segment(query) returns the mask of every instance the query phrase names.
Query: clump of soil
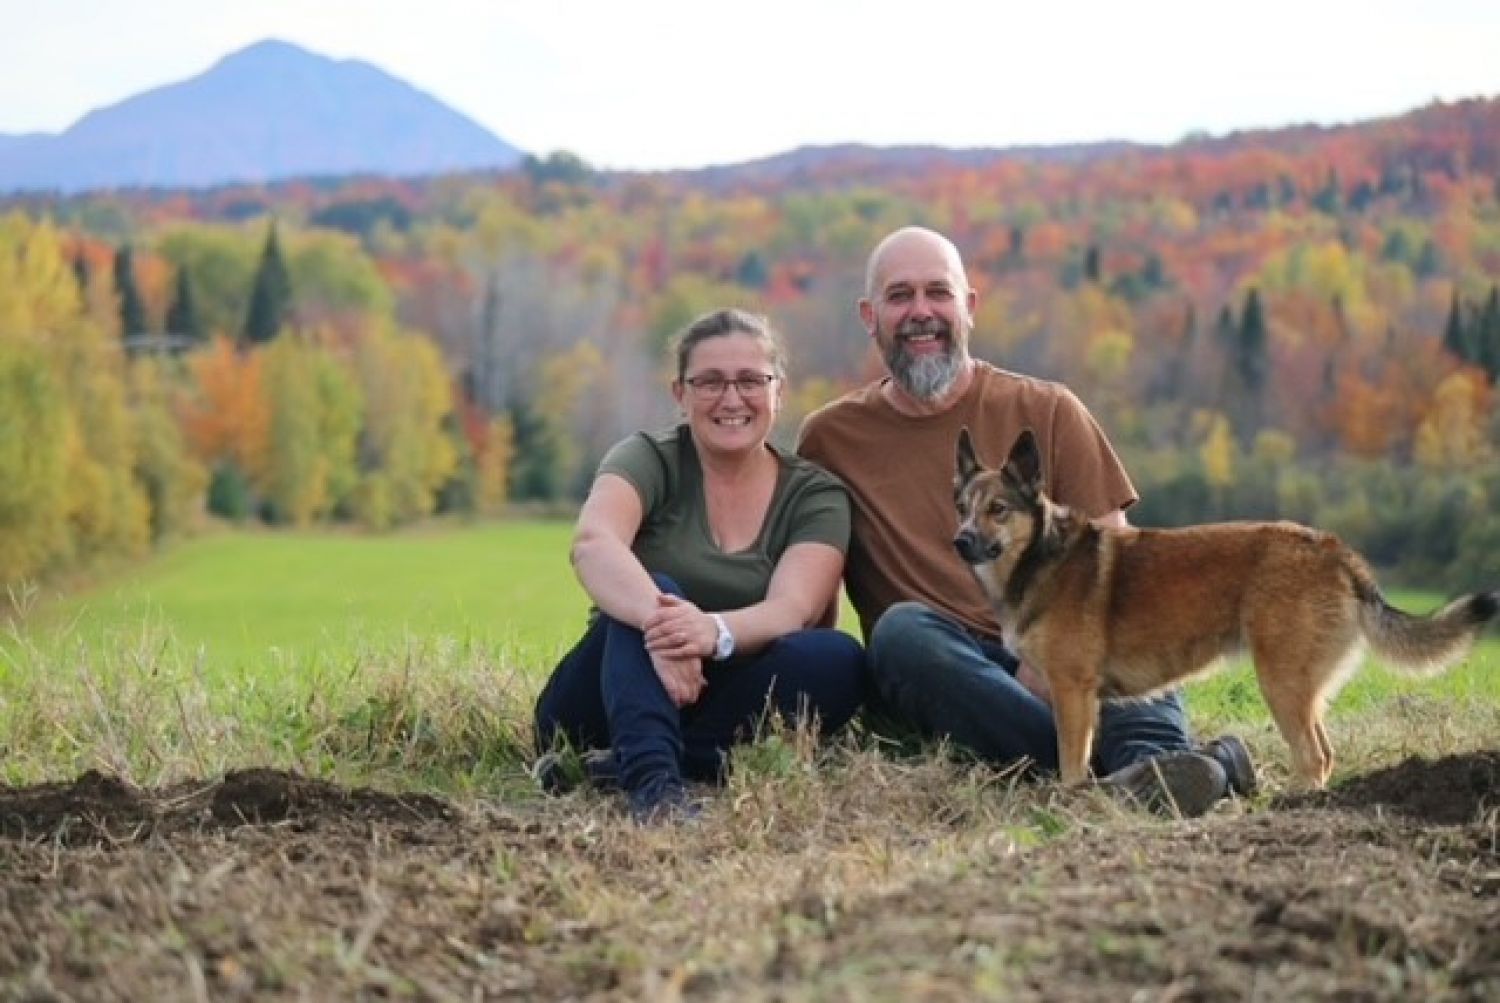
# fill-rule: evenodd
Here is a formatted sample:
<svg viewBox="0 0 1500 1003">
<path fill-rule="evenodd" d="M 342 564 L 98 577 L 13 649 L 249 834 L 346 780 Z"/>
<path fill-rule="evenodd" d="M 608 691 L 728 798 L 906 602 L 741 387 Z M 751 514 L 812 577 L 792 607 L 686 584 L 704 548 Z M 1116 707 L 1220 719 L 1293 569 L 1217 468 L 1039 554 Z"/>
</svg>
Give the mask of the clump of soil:
<svg viewBox="0 0 1500 1003">
<path fill-rule="evenodd" d="M 90 770 L 70 783 L 54 783 L 19 789 L 0 785 L 0 837 L 25 840 L 45 840 L 69 846 L 136 842 L 189 829 L 210 830 L 242 825 L 290 822 L 310 827 L 333 819 L 358 819 L 391 823 L 452 819 L 454 809 L 440 798 L 418 794 L 392 794 L 364 788 L 347 788 L 285 771 L 259 768 L 228 772 L 218 783 L 187 782 L 156 790 L 142 790 L 121 779 Z"/>
<path fill-rule="evenodd" d="M 1351 779 L 1330 791 L 1282 798 L 1278 806 L 1328 805 L 1358 810 L 1386 808 L 1410 817 L 1437 824 L 1454 825 L 1482 819 L 1486 812 L 1500 810 L 1500 751 L 1482 751 L 1474 754 L 1445 757 L 1434 761 L 1413 757 L 1393 766 Z"/>
<path fill-rule="evenodd" d="M 392 795 L 366 789 L 346 789 L 333 784 L 271 769 L 249 769 L 228 773 L 213 792 L 209 811 L 213 818 L 225 825 L 267 823 L 288 820 L 313 820 L 324 815 L 350 815 L 374 821 L 394 822 L 452 818 L 453 811 L 442 799 L 424 795 Z"/>
<path fill-rule="evenodd" d="M 123 780 L 90 770 L 70 783 L 53 783 L 18 789 L 0 785 L 0 835 L 14 839 L 51 839 L 69 846 L 84 842 L 134 840 L 152 831 L 155 819 L 149 798 Z"/>
</svg>

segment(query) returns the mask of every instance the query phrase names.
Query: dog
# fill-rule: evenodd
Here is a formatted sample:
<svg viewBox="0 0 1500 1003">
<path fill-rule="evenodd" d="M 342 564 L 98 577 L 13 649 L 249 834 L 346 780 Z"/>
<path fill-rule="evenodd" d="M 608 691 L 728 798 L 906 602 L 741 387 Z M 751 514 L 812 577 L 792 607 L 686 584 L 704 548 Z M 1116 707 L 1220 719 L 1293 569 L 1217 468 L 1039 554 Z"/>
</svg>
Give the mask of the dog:
<svg viewBox="0 0 1500 1003">
<path fill-rule="evenodd" d="M 1070 785 L 1086 781 L 1100 700 L 1148 696 L 1213 669 L 1222 655 L 1248 650 L 1275 723 L 1290 747 L 1295 776 L 1309 787 L 1323 787 L 1332 772 L 1333 754 L 1322 718 L 1325 706 L 1360 664 L 1366 644 L 1387 664 L 1419 674 L 1436 674 L 1461 660 L 1500 608 L 1500 591 L 1459 597 L 1426 618 L 1409 615 L 1387 604 L 1366 561 L 1332 535 L 1288 522 L 1235 522 L 1170 529 L 1102 528 L 1048 498 L 1035 434 L 1024 430 L 999 471 L 982 466 L 966 427 L 958 437 L 955 495 L 959 527 L 953 543 L 984 589 L 1011 648 L 1046 677 L 1057 722 L 1061 778 Z"/>
</svg>

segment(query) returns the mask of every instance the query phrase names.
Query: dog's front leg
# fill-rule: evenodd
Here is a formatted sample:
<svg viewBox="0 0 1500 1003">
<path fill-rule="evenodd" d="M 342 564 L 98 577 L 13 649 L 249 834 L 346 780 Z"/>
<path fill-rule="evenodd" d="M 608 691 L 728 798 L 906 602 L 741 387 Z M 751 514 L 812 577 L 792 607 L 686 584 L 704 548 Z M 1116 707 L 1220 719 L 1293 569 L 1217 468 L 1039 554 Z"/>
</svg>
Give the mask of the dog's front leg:
<svg viewBox="0 0 1500 1003">
<path fill-rule="evenodd" d="M 1057 728 L 1059 748 L 1059 766 L 1062 781 L 1068 785 L 1080 785 L 1088 780 L 1093 736 L 1098 715 L 1099 703 L 1096 687 L 1074 675 L 1059 673 L 1048 673 Z"/>
</svg>

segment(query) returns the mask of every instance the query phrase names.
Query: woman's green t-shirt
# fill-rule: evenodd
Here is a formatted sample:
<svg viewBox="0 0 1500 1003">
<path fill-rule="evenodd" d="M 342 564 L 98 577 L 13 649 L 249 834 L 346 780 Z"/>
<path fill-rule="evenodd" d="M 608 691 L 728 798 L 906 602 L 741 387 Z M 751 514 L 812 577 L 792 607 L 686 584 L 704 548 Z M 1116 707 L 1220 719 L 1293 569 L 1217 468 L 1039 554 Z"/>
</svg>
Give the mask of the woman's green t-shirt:
<svg viewBox="0 0 1500 1003">
<path fill-rule="evenodd" d="M 718 548 L 709 529 L 701 466 L 687 425 L 662 433 L 637 432 L 611 448 L 600 464 L 599 472 L 620 475 L 636 489 L 642 501 L 643 521 L 631 548 L 647 571 L 666 574 L 680 586 L 687 597 L 706 612 L 744 608 L 764 600 L 776 563 L 787 548 L 801 542 L 820 542 L 846 552 L 850 533 L 850 506 L 845 488 L 834 476 L 808 461 L 770 446 L 779 463 L 778 482 L 758 537 L 747 549 L 729 554 Z"/>
</svg>

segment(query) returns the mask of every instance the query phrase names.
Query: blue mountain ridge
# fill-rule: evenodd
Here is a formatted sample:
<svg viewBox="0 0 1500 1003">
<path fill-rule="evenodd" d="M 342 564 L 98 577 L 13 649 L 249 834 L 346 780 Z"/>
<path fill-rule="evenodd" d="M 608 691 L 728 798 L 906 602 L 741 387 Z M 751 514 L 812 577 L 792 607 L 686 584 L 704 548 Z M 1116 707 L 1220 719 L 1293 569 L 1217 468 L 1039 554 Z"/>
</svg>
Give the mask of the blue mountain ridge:
<svg viewBox="0 0 1500 1003">
<path fill-rule="evenodd" d="M 0 192 L 53 190 L 65 193 L 116 187 L 206 187 L 237 182 L 264 182 L 301 177 L 359 174 L 410 176 L 515 167 L 524 153 L 431 96 L 363 61 L 330 59 L 283 41 L 265 40 L 227 56 L 198 76 L 144 92 L 90 113 L 60 134 L 0 135 Z"/>
</svg>

